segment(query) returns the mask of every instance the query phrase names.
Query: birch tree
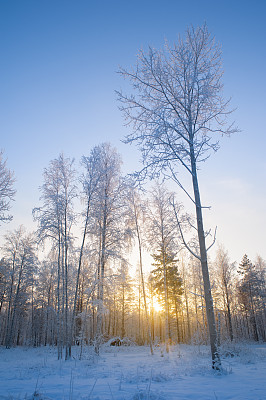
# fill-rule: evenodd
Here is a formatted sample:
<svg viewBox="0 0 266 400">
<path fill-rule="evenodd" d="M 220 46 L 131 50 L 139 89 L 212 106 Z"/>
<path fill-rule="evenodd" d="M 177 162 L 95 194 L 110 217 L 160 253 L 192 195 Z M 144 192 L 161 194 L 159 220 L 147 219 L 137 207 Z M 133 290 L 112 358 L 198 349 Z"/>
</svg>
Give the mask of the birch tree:
<svg viewBox="0 0 266 400">
<path fill-rule="evenodd" d="M 103 331 L 104 293 L 104 286 L 107 263 L 110 258 L 120 258 L 127 239 L 128 233 L 125 224 L 125 197 L 124 199 L 125 187 L 121 175 L 121 158 L 117 151 L 107 143 L 103 143 L 97 147 L 98 157 L 97 164 L 95 167 L 95 173 L 99 175 L 99 180 L 93 202 L 93 216 L 90 226 L 90 234 L 94 236 L 98 250 L 98 283 L 97 330 L 95 344 L 95 351 L 98 355 Z"/>
<path fill-rule="evenodd" d="M 1 258 L 0 263 L 0 313 L 1 313 L 4 302 L 5 304 L 8 289 L 9 267 L 10 266 L 8 261 L 3 258 Z"/>
<path fill-rule="evenodd" d="M 11 207 L 11 201 L 13 201 L 16 192 L 14 188 L 14 174 L 7 168 L 6 161 L 3 157 L 3 153 L 1 150 L 0 155 L 0 223 L 3 222 L 7 222 L 11 220 L 13 216 L 6 214 L 10 209 Z"/>
<path fill-rule="evenodd" d="M 84 205 L 82 213 L 83 225 L 83 230 L 80 248 L 79 253 L 77 273 L 75 292 L 71 325 L 71 337 L 73 334 L 74 328 L 74 324 L 76 315 L 78 299 L 78 290 L 82 264 L 84 252 L 86 241 L 89 231 L 91 216 L 93 209 L 93 205 L 97 196 L 98 191 L 102 176 L 104 172 L 100 167 L 101 151 L 101 147 L 96 145 L 92 150 L 89 156 L 83 156 L 81 163 L 84 169 L 84 171 L 80 179 L 82 186 L 81 200 Z"/>
<path fill-rule="evenodd" d="M 121 69 L 120 74 L 131 82 L 134 92 L 128 95 L 120 91 L 118 95 L 121 105 L 121 109 L 133 130 L 125 139 L 126 143 L 136 142 L 142 152 L 144 168 L 137 177 L 145 176 L 154 177 L 162 172 L 172 178 L 187 194 L 195 206 L 200 254 L 195 256 L 199 258 L 203 274 L 206 308 L 212 357 L 212 364 L 214 369 L 220 369 L 220 360 L 218 352 L 216 330 L 207 259 L 207 249 L 203 221 L 202 209 L 197 170 L 199 163 L 207 159 L 211 150 L 218 150 L 218 133 L 228 135 L 235 131 L 234 127 L 227 123 L 228 109 L 228 101 L 224 100 L 221 93 L 222 89 L 222 83 L 221 50 L 209 33 L 206 25 L 196 29 L 192 28 L 188 29 L 184 39 L 180 38 L 172 47 L 167 42 L 164 50 L 149 49 L 147 53 L 140 51 L 136 68 L 131 70 Z M 193 195 L 182 185 L 177 174 L 179 165 L 191 176 L 192 181 Z"/>
<path fill-rule="evenodd" d="M 148 314 L 147 299 L 145 286 L 143 266 L 143 254 L 145 238 L 144 229 L 145 221 L 147 213 L 147 206 L 141 199 L 137 191 L 134 187 L 129 185 L 128 196 L 128 202 L 129 206 L 128 213 L 129 221 L 134 233 L 137 242 L 138 254 L 139 265 L 140 271 L 141 284 L 143 296 L 145 312 L 145 316 L 147 325 L 149 342 L 151 354 L 154 355 L 152 343 L 150 322 Z"/>
<path fill-rule="evenodd" d="M 26 304 L 30 296 L 29 289 L 33 284 L 32 280 L 34 269 L 37 265 L 37 261 L 34 236 L 31 234 L 27 234 L 22 226 L 16 230 L 7 234 L 5 238 L 4 252 L 6 256 L 6 260 L 9 264 L 10 268 L 10 274 L 8 296 L 8 305 L 5 341 L 6 348 L 10 348 L 14 340 L 15 332 L 15 325 L 19 317 L 19 311 L 26 307 Z"/>
<path fill-rule="evenodd" d="M 71 242 L 71 231 L 75 218 L 75 214 L 73 206 L 73 201 L 76 196 L 75 173 L 73 166 L 74 161 L 60 154 L 58 158 L 51 161 L 49 166 L 44 172 L 44 182 L 41 188 L 41 193 L 42 206 L 33 210 L 34 219 L 38 221 L 38 230 L 39 242 L 46 242 L 48 239 L 57 253 L 57 278 L 57 309 L 58 331 L 57 344 L 58 342 L 58 358 L 62 358 L 62 348 L 65 347 L 65 359 L 69 358 L 71 354 L 71 333 L 69 317 L 69 298 L 68 265 L 69 249 Z"/>
</svg>

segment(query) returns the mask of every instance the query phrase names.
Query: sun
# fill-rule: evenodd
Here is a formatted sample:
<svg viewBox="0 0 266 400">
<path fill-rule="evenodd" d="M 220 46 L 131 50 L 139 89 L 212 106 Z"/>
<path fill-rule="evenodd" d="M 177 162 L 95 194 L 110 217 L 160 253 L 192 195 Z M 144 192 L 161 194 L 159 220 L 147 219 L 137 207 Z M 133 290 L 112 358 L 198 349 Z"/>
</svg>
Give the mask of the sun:
<svg viewBox="0 0 266 400">
<path fill-rule="evenodd" d="M 163 307 L 154 297 L 153 299 L 153 307 L 154 311 L 158 313 L 162 311 L 163 311 Z"/>
</svg>

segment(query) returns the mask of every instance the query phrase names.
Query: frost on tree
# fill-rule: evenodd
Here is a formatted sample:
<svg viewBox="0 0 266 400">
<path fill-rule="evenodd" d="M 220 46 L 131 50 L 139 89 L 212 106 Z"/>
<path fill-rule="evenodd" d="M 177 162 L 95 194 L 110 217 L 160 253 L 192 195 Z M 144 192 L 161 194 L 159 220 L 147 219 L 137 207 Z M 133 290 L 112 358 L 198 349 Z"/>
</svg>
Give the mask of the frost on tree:
<svg viewBox="0 0 266 400">
<path fill-rule="evenodd" d="M 34 272 L 36 271 L 37 261 L 34 234 L 28 234 L 27 235 L 22 225 L 18 229 L 5 235 L 5 241 L 3 249 L 5 258 L 6 265 L 8 270 L 7 289 L 7 309 L 5 325 L 5 344 L 6 348 L 10 348 L 13 344 L 20 344 L 20 335 L 21 327 L 25 322 L 23 312 L 29 302 L 34 283 Z M 33 343 L 33 334 L 31 340 Z"/>
<path fill-rule="evenodd" d="M 200 193 L 197 172 L 198 163 L 207 159 L 211 150 L 218 150 L 218 134 L 230 134 L 236 130 L 232 125 L 227 124 L 228 108 L 228 101 L 224 100 L 221 94 L 222 86 L 221 50 L 209 33 L 206 25 L 197 29 L 189 28 L 184 39 L 180 38 L 177 43 L 171 46 L 166 42 L 164 50 L 149 49 L 147 53 L 140 51 L 136 68 L 130 70 L 120 69 L 121 75 L 132 83 L 133 92 L 128 95 L 122 92 L 118 92 L 121 109 L 128 123 L 132 126 L 133 130 L 126 138 L 127 143 L 136 142 L 142 153 L 144 167 L 137 178 L 148 176 L 152 178 L 162 173 L 171 177 L 187 194 L 194 203 L 197 220 L 197 227 L 200 255 L 194 254 L 201 262 L 213 365 L 215 369 L 220 367 L 220 361 L 218 353 L 214 312 L 210 286 Z M 178 177 L 178 169 L 181 165 L 190 175 L 192 180 L 193 194 L 183 187 Z"/>
<path fill-rule="evenodd" d="M 6 161 L 3 158 L 3 154 L 4 153 L 0 152 L 0 225 L 2 221 L 3 222 L 7 222 L 11 220 L 13 216 L 5 214 L 10 210 L 11 206 L 11 201 L 15 199 L 14 198 L 16 192 L 13 186 L 14 184 L 14 177 L 12 172 L 8 169 L 6 165 Z"/>
<path fill-rule="evenodd" d="M 51 161 L 48 168 L 44 170 L 43 178 L 44 182 L 41 188 L 41 194 L 42 206 L 33 210 L 33 217 L 38 223 L 38 229 L 37 234 L 39 238 L 39 242 L 45 242 L 49 240 L 57 255 L 57 336 L 58 358 L 62 358 L 62 349 L 65 348 L 65 358 L 68 359 L 71 355 L 71 346 L 72 338 L 69 303 L 70 288 L 69 275 L 69 255 L 72 239 L 72 234 L 71 230 L 75 219 L 75 215 L 73 202 L 76 197 L 75 172 L 73 165 L 74 161 L 64 157 L 61 153 L 58 158 Z"/>
<path fill-rule="evenodd" d="M 98 283 L 97 298 L 97 322 L 95 342 L 95 353 L 99 354 L 100 345 L 103 339 L 104 304 L 105 296 L 105 286 L 106 270 L 109 260 L 121 258 L 122 251 L 127 241 L 128 235 L 128 231 L 125 225 L 125 188 L 120 170 L 121 162 L 121 158 L 116 149 L 111 147 L 110 143 L 103 143 L 95 148 L 91 156 L 90 161 L 95 158 L 94 163 L 94 176 L 97 181 L 91 205 L 92 209 L 90 225 L 90 233 L 94 238 L 97 251 L 97 279 Z"/>
</svg>

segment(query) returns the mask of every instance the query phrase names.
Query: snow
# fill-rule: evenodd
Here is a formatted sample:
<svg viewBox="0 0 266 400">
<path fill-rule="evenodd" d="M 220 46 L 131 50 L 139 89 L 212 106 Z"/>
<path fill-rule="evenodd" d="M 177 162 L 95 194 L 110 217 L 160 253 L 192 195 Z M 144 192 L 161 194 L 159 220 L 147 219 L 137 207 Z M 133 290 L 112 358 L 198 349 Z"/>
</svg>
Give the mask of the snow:
<svg viewBox="0 0 266 400">
<path fill-rule="evenodd" d="M 154 357 L 150 354 L 148 346 L 112 347 L 103 345 L 99 358 L 94 353 L 91 347 L 85 347 L 80 360 L 80 347 L 73 348 L 73 357 L 70 361 L 57 360 L 57 352 L 56 348 L 43 347 L 39 348 L 14 348 L 10 349 L 0 348 L 0 399 L 46 400 L 50 399 L 67 400 L 163 400 L 234 400 L 266 400 L 266 344 L 227 344 L 222 347 L 221 351 L 223 370 L 220 374 L 213 371 L 210 365 L 210 357 L 209 348 L 205 346 L 186 345 L 172 346 L 169 354 L 165 354 L 161 347 L 156 347 Z"/>
</svg>

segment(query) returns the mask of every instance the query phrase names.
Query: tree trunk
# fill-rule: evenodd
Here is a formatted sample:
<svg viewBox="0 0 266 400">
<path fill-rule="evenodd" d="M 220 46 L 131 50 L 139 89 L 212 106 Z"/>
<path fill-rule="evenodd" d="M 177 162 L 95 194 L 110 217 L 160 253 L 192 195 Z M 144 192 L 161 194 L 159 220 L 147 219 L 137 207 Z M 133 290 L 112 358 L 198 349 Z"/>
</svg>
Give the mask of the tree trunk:
<svg viewBox="0 0 266 400">
<path fill-rule="evenodd" d="M 259 341 L 258 329 L 257 328 L 256 317 L 254 307 L 253 297 L 250 282 L 249 285 L 249 292 L 250 298 L 251 310 L 251 314 L 250 321 L 252 326 L 253 332 L 253 336 L 255 341 Z"/>
<path fill-rule="evenodd" d="M 15 270 L 15 262 L 16 252 L 13 256 L 12 266 L 11 281 L 9 298 L 8 307 L 7 321 L 6 325 L 6 329 L 5 344 L 6 348 L 10 348 L 9 337 L 10 326 L 11 314 L 11 308 L 13 293 L 14 278 Z"/>
<path fill-rule="evenodd" d="M 167 274 L 166 265 L 165 254 L 165 250 L 164 245 L 162 250 L 163 252 L 163 263 L 164 283 L 164 290 L 165 310 L 165 336 L 166 352 L 169 353 L 170 335 L 169 316 L 169 308 L 168 299 Z"/>
<path fill-rule="evenodd" d="M 122 290 L 122 316 L 121 321 L 122 319 L 121 324 L 121 334 L 122 338 L 124 338 L 126 333 L 125 330 L 125 287 L 123 283 Z"/>
<path fill-rule="evenodd" d="M 81 267 L 82 263 L 83 253 L 87 231 L 88 220 L 90 207 L 90 200 L 88 200 L 86 215 L 85 224 L 83 234 L 82 242 L 80 250 L 78 267 L 77 274 L 75 291 L 75 295 L 74 300 L 72 317 L 71 322 L 70 331 L 69 336 L 70 334 L 70 340 L 72 340 L 73 339 L 74 327 L 76 313 L 78 296 L 78 291 L 80 275 Z"/>
<path fill-rule="evenodd" d="M 142 250 L 141 241 L 138 223 L 137 219 L 136 210 L 134 210 L 135 216 L 135 222 L 137 235 L 139 252 L 139 257 L 140 271 L 141 279 L 143 294 L 145 313 L 147 326 L 148 332 L 148 337 L 150 348 L 151 353 L 152 355 L 154 354 L 153 349 L 151 335 L 150 323 L 148 315 L 146 298 L 146 294 L 145 287 L 143 271 L 142 258 Z M 135 209 L 135 205 L 134 203 L 134 207 Z"/>
<path fill-rule="evenodd" d="M 230 340 L 233 341 L 233 332 L 232 323 L 231 310 L 229 298 L 228 289 L 226 285 L 226 299 L 227 315 L 228 319 L 229 331 Z"/>
<path fill-rule="evenodd" d="M 47 344 L 48 338 L 48 331 L 49 317 L 50 301 L 51 285 L 51 276 L 50 279 L 48 291 L 48 295 L 46 311 L 45 331 L 44 340 L 44 346 L 48 345 Z"/>
<path fill-rule="evenodd" d="M 72 337 L 70 337 L 70 333 L 68 317 L 69 312 L 68 287 L 68 244 L 67 223 L 67 207 L 65 211 L 64 228 L 64 246 L 65 250 L 64 255 L 65 279 L 65 329 L 66 343 L 65 356 L 65 360 L 67 360 L 71 357 L 71 353 Z"/>
<path fill-rule="evenodd" d="M 106 199 L 105 201 L 104 214 L 102 230 L 101 239 L 101 247 L 99 268 L 99 284 L 98 295 L 97 318 L 97 327 L 95 345 L 94 349 L 96 354 L 99 355 L 100 344 L 102 337 L 103 312 L 103 306 L 104 292 L 103 294 L 104 286 L 104 277 L 105 267 L 106 237 L 107 217 L 106 212 L 107 208 Z"/>
<path fill-rule="evenodd" d="M 181 342 L 180 331 L 179 321 L 178 312 L 178 305 L 176 300 L 175 302 L 175 309 L 176 321 L 177 337 L 177 342 L 179 343 Z"/>
<path fill-rule="evenodd" d="M 10 348 L 13 335 L 13 333 L 15 318 L 17 310 L 18 302 L 18 298 L 20 293 L 20 289 L 22 277 L 22 272 L 24 264 L 24 255 L 23 255 L 20 266 L 19 275 L 18 280 L 16 293 L 14 301 L 13 312 L 10 327 L 7 339 L 7 343 L 6 347 L 9 348 Z"/>
<path fill-rule="evenodd" d="M 187 335 L 186 339 L 187 343 L 190 343 L 191 339 L 191 330 L 190 321 L 189 308 L 187 290 L 187 285 L 185 277 L 185 272 L 183 256 L 181 260 L 182 270 L 182 276 L 184 292 L 186 309 L 187 325 Z"/>
<path fill-rule="evenodd" d="M 197 225 L 198 236 L 200 252 L 200 260 L 201 264 L 204 287 L 204 291 L 206 308 L 206 312 L 208 324 L 210 341 L 212 360 L 212 365 L 213 369 L 220 370 L 221 368 L 221 363 L 218 351 L 217 340 L 217 336 L 215 322 L 215 318 L 211 290 L 208 267 L 206 246 L 205 239 L 203 224 L 202 210 L 198 182 L 196 167 L 196 162 L 195 158 L 193 145 L 191 139 L 190 148 L 191 166 L 194 195 L 196 211 Z"/>
<path fill-rule="evenodd" d="M 58 247 L 58 263 L 57 290 L 57 340 L 58 356 L 58 360 L 62 358 L 62 338 L 61 319 L 61 310 L 60 291 L 60 284 L 61 264 L 61 237 L 59 232 Z"/>
</svg>

